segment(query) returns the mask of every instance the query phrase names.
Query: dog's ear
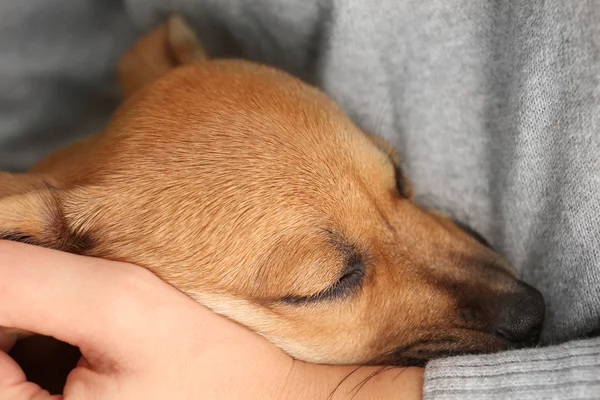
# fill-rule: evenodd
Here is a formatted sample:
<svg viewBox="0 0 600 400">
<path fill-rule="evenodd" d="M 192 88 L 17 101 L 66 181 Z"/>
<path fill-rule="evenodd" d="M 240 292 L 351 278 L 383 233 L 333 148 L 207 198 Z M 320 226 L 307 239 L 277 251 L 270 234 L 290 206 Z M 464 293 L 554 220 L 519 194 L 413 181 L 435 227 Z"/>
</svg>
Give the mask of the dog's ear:
<svg viewBox="0 0 600 400">
<path fill-rule="evenodd" d="M 162 76 L 172 69 L 180 65 L 206 60 L 207 56 L 199 40 L 193 31 L 181 17 L 172 16 L 136 41 L 131 48 L 122 55 L 117 64 L 117 75 L 123 98 L 127 98 L 149 83 L 154 81 Z"/>
<path fill-rule="evenodd" d="M 387 155 L 394 165 L 396 172 L 396 179 L 398 183 L 399 190 L 400 188 L 404 197 L 412 199 L 414 195 L 411 185 L 402 168 L 401 165 L 400 155 L 394 146 L 381 137 L 368 132 L 364 132 L 371 140 L 377 148 Z"/>
<path fill-rule="evenodd" d="M 50 185 L 42 178 L 23 174 L 16 174 L 0 173 L 0 239 L 16 241 L 78 254 L 86 254 L 93 245 L 91 236 L 74 231 L 71 227 L 63 210 L 61 199 L 61 192 Z"/>
</svg>

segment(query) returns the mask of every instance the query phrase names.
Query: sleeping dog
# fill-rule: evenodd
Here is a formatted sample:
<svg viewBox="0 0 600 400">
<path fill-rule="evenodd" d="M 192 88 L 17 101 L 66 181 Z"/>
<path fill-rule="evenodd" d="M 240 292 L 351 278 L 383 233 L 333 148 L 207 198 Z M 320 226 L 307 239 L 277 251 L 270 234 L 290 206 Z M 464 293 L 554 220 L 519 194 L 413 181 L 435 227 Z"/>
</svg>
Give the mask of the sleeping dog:
<svg viewBox="0 0 600 400">
<path fill-rule="evenodd" d="M 322 92 L 277 69 L 241 60 L 209 60 L 192 31 L 178 18 L 172 17 L 138 40 L 118 62 L 118 76 L 124 100 L 105 130 L 48 156 L 26 174 L 0 173 L 0 237 L 79 254 L 128 262 L 143 266 L 193 299 L 263 335 L 295 358 L 317 363 L 414 365 L 442 355 L 497 351 L 531 345 L 537 342 L 544 316 L 544 302 L 540 292 L 515 278 L 508 263 L 481 239 L 438 212 L 417 206 L 395 150 L 381 138 L 362 131 Z M 22 337 L 29 333 L 7 329 Z"/>
</svg>

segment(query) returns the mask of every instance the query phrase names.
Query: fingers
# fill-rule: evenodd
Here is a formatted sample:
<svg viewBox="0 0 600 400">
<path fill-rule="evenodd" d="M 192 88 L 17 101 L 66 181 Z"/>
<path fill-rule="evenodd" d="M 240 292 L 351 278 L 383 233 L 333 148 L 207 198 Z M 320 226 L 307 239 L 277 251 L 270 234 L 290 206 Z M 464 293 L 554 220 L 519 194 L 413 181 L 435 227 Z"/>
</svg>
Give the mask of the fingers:
<svg viewBox="0 0 600 400">
<path fill-rule="evenodd" d="M 126 329 L 114 329 L 128 319 L 128 294 L 132 290 L 123 290 L 117 285 L 129 274 L 133 283 L 137 277 L 144 277 L 139 281 L 154 282 L 150 273 L 140 268 L 127 264 L 83 257 L 13 242 L 0 241 L 0 314 L 0 326 L 14 327 L 54 337 L 84 349 L 103 354 L 119 354 L 132 347 L 130 343 L 126 343 L 127 334 Z"/>
<path fill-rule="evenodd" d="M 31 382 L 27 382 L 25 375 L 18 365 L 5 352 L 0 352 L 0 399 L 7 400 L 60 400 L 63 396 L 52 396 L 46 391 Z"/>
<path fill-rule="evenodd" d="M 234 323 L 208 310 L 143 268 L 129 264 L 75 255 L 14 242 L 0 241 L 0 326 L 17 328 L 53 337 L 78 347 L 95 371 L 99 372 L 116 368 L 134 370 L 147 367 L 159 352 L 170 353 L 178 350 L 166 345 L 172 341 L 175 332 L 179 343 L 203 343 L 201 339 L 216 336 L 222 336 L 220 327 Z M 231 332 L 239 332 L 237 326 Z"/>
</svg>

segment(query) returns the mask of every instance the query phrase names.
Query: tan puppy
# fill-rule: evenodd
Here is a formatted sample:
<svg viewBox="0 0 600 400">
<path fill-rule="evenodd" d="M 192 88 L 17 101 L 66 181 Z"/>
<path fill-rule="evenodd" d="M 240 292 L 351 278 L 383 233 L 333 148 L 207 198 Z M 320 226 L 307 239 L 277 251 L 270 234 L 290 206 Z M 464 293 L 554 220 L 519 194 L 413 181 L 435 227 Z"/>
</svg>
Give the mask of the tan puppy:
<svg viewBox="0 0 600 400">
<path fill-rule="evenodd" d="M 355 363 L 415 364 L 440 355 L 503 350 L 536 342 L 544 315 L 544 300 L 536 290 L 513 278 L 504 259 L 449 220 L 414 205 L 409 187 L 401 172 L 397 153 L 383 140 L 360 131 L 326 94 L 276 69 L 240 60 L 207 60 L 197 40 L 181 21 L 174 17 L 145 36 L 119 62 L 119 77 L 126 100 L 105 130 L 52 155 L 24 175 L 0 174 L 0 237 L 76 253 L 139 264 L 206 306 L 259 332 L 294 357 L 313 362 L 344 364 Z"/>
</svg>

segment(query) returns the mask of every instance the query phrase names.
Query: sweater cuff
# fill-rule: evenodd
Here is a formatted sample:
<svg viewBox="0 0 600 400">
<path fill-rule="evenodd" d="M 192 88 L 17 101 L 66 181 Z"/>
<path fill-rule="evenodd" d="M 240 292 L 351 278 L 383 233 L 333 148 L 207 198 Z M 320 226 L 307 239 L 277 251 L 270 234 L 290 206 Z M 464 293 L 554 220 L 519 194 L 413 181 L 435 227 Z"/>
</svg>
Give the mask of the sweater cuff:
<svg viewBox="0 0 600 400">
<path fill-rule="evenodd" d="M 539 348 L 518 350 L 486 355 L 461 356 L 431 361 L 426 367 L 423 396 L 425 400 L 442 399 L 562 399 L 600 399 L 600 338 L 595 338 L 569 342 L 561 345 Z"/>
</svg>

